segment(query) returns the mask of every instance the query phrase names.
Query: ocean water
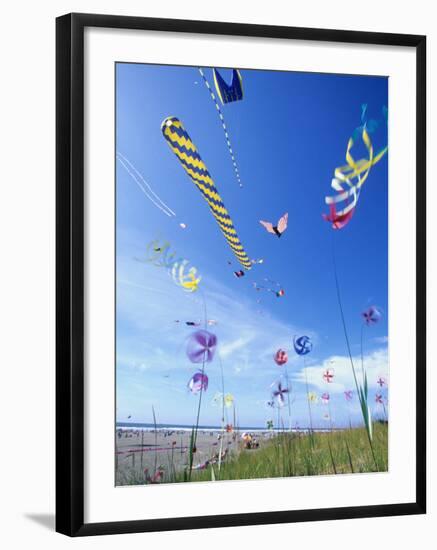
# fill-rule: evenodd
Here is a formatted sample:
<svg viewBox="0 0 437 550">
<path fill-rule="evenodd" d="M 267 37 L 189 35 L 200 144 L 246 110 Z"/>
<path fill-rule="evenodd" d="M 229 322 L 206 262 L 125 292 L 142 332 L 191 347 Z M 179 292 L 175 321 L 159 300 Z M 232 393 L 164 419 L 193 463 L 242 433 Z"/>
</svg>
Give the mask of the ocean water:
<svg viewBox="0 0 437 550">
<path fill-rule="evenodd" d="M 155 425 L 152 423 L 130 422 L 116 422 L 116 429 L 128 429 L 149 431 L 155 429 Z M 190 431 L 193 429 L 193 425 L 163 424 L 156 423 L 156 429 L 163 431 Z M 252 426 L 238 426 L 238 432 L 270 432 L 266 427 Z M 221 431 L 223 426 L 214 425 L 199 425 L 198 428 L 201 431 Z M 291 432 L 305 432 L 309 429 L 303 427 L 301 428 L 292 428 Z M 323 428 L 313 428 L 313 431 L 322 432 L 329 432 L 331 429 Z M 282 429 L 275 428 L 271 431 L 277 432 L 288 431 L 286 428 Z M 334 427 L 332 431 L 337 431 Z"/>
</svg>

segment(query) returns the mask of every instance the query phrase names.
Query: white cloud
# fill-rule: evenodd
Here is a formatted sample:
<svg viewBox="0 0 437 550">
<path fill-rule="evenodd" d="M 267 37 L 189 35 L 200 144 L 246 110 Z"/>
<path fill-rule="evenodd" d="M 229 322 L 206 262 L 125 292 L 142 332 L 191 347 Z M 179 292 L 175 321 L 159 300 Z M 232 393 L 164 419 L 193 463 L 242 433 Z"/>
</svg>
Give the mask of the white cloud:
<svg viewBox="0 0 437 550">
<path fill-rule="evenodd" d="M 203 295 L 206 301 L 207 318 L 217 320 L 217 324 L 209 329 L 217 335 L 219 353 L 227 372 L 232 372 L 239 377 L 246 376 L 254 369 L 272 378 L 280 374 L 273 360 L 273 354 L 279 347 L 290 348 L 293 334 L 301 332 L 297 327 L 279 320 L 268 314 L 261 316 L 257 311 L 257 305 L 209 277 L 205 276 L 201 286 L 201 292 L 187 293 L 177 286 L 163 268 L 135 261 L 132 256 L 118 259 L 117 274 L 117 305 L 118 323 L 117 357 L 120 364 L 124 357 L 129 357 L 129 365 L 137 367 L 141 365 L 150 370 L 180 368 L 181 364 L 186 366 L 185 343 L 192 330 L 184 324 L 186 320 L 198 321 L 204 318 Z M 299 359 L 291 355 L 288 365 L 292 365 Z M 219 369 L 215 363 L 208 368 Z"/>
<path fill-rule="evenodd" d="M 373 338 L 373 341 L 378 344 L 388 344 L 388 336 L 380 336 L 382 337 L 377 337 Z"/>
<path fill-rule="evenodd" d="M 355 390 L 355 384 L 351 365 L 350 358 L 345 356 L 331 356 L 319 364 L 307 366 L 306 371 L 308 382 L 312 389 L 318 391 L 327 391 L 333 394 L 342 392 L 350 389 Z M 377 389 L 377 380 L 379 376 L 388 377 L 388 352 L 387 348 L 382 348 L 364 356 L 364 365 L 367 375 L 369 388 Z M 361 357 L 352 357 L 359 384 L 362 380 Z M 303 368 L 300 371 L 294 374 L 292 380 L 295 382 L 305 383 L 305 372 Z M 328 368 L 334 370 L 334 377 L 333 382 L 327 383 L 323 378 L 323 374 Z"/>
<path fill-rule="evenodd" d="M 220 353 L 222 358 L 225 359 L 236 351 L 240 350 L 246 346 L 255 339 L 253 334 L 249 335 L 247 335 L 238 337 L 234 340 L 222 342 L 220 346 Z"/>
</svg>

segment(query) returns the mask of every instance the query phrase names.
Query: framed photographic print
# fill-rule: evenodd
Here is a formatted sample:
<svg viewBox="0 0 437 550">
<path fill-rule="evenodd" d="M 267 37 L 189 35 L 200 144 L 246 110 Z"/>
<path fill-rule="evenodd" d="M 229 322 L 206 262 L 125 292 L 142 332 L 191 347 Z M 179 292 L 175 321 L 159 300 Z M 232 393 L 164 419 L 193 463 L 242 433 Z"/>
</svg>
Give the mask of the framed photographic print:
<svg viewBox="0 0 437 550">
<path fill-rule="evenodd" d="M 57 531 L 75 536 L 425 513 L 425 135 L 425 37 L 418 36 L 70 13 L 57 19 Z"/>
</svg>

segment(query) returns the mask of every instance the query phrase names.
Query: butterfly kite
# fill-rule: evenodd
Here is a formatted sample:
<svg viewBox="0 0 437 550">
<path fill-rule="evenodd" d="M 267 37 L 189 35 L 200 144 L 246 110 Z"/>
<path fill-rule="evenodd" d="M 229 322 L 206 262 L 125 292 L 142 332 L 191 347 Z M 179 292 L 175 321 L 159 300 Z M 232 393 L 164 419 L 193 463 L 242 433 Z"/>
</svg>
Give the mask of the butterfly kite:
<svg viewBox="0 0 437 550">
<path fill-rule="evenodd" d="M 267 232 L 276 235 L 279 239 L 287 228 L 288 222 L 288 213 L 285 213 L 279 220 L 275 227 L 271 222 L 260 220 L 260 224 L 265 228 Z"/>
</svg>

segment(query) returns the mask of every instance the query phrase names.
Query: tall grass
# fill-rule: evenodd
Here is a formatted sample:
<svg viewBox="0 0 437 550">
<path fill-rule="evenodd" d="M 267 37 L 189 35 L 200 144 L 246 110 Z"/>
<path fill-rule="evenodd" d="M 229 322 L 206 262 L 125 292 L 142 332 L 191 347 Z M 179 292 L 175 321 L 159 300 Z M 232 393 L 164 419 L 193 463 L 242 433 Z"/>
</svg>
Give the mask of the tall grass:
<svg viewBox="0 0 437 550">
<path fill-rule="evenodd" d="M 219 480 L 232 480 L 337 474 L 383 472 L 388 470 L 388 424 L 383 422 L 375 422 L 373 426 L 373 455 L 368 443 L 366 427 L 320 433 L 314 431 L 312 434 L 283 432 L 268 439 L 260 439 L 260 448 L 255 450 L 245 450 L 241 443 L 221 464 Z M 166 470 L 162 482 L 169 483 L 192 481 L 210 481 L 216 479 L 217 468 L 213 475 L 212 466 L 204 470 L 191 470 L 191 479 L 187 468 L 177 471 L 173 467 Z M 117 485 L 137 485 L 146 483 L 143 473 L 137 469 L 126 465 L 117 472 Z"/>
<path fill-rule="evenodd" d="M 292 434 L 285 432 L 262 444 L 260 450 L 243 450 L 236 456 L 228 461 L 222 463 L 220 480 L 231 480 L 336 474 L 359 473 L 381 471 L 387 471 L 388 463 L 388 429 L 387 424 L 375 423 L 374 430 L 373 448 L 376 464 L 368 444 L 366 428 L 358 428 L 344 432 L 321 433 L 313 432 L 311 437 L 307 434 Z M 192 481 L 211 481 L 211 473 L 207 471 L 193 472 Z M 175 481 L 183 481 L 183 474 L 177 475 Z"/>
</svg>

